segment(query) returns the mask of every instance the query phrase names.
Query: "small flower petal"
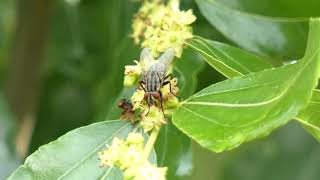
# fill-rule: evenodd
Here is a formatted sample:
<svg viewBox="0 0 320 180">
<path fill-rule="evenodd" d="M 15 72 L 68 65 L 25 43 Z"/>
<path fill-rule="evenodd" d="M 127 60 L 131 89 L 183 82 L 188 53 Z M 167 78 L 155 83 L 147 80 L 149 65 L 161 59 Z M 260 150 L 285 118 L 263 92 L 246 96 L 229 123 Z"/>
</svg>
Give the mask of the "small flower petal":
<svg viewBox="0 0 320 180">
<path fill-rule="evenodd" d="M 137 44 L 142 40 L 141 46 L 150 48 L 154 57 L 157 57 L 163 52 L 169 48 L 174 48 L 176 57 L 180 58 L 182 53 L 185 42 L 193 37 L 192 32 L 192 28 L 189 26 L 197 19 L 193 14 L 192 10 L 184 11 L 179 10 L 179 0 L 170 0 L 166 5 L 162 3 L 145 1 L 141 8 L 135 16 L 133 20 L 133 31 L 132 36 Z"/>
<path fill-rule="evenodd" d="M 135 84 L 137 84 L 139 77 L 142 72 L 142 68 L 139 62 L 135 61 L 136 65 L 129 65 L 125 66 L 125 71 L 124 75 L 125 73 L 124 82 L 124 86 L 131 86 Z"/>
<path fill-rule="evenodd" d="M 138 168 L 137 173 L 134 179 L 135 180 L 164 180 L 166 179 L 166 175 L 167 169 L 166 167 L 161 167 L 161 168 L 154 166 L 149 163 L 146 163 L 146 164 Z"/>
<path fill-rule="evenodd" d="M 142 90 L 137 89 L 134 93 L 132 97 L 131 96 L 131 101 L 133 105 L 133 110 L 135 110 L 141 108 L 142 106 L 145 92 Z"/>
<path fill-rule="evenodd" d="M 166 121 L 162 111 L 163 110 L 159 108 L 153 105 L 153 106 L 149 107 L 151 108 L 145 109 L 142 115 L 142 119 L 141 124 L 145 132 L 147 132 L 153 129 L 154 128 L 159 128 L 161 125 L 166 124 Z"/>
</svg>

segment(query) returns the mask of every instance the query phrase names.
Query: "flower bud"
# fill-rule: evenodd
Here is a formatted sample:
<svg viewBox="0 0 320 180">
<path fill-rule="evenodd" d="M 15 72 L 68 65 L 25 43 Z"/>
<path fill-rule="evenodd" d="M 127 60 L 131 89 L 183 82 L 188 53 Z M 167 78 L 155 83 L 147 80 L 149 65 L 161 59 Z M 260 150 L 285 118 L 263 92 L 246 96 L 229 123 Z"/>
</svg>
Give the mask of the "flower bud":
<svg viewBox="0 0 320 180">
<path fill-rule="evenodd" d="M 125 146 L 124 141 L 116 137 L 114 137 L 112 144 L 108 149 L 103 151 L 99 152 L 99 158 L 101 162 L 100 166 L 105 167 L 111 167 L 117 164 L 118 164 L 119 159 L 122 155 L 125 150 L 126 147 Z"/>
<path fill-rule="evenodd" d="M 133 110 L 136 110 L 142 107 L 144 96 L 145 92 L 142 90 L 137 89 L 134 93 L 132 97 L 131 96 L 131 101 L 133 105 Z"/>
<path fill-rule="evenodd" d="M 143 150 L 143 146 L 139 146 L 131 145 L 133 146 L 129 146 L 127 150 L 120 159 L 120 165 L 119 163 L 120 169 L 125 169 L 138 164 L 142 157 Z"/>
<path fill-rule="evenodd" d="M 142 44 L 141 42 L 142 47 L 147 47 L 151 49 L 153 56 L 157 57 L 168 48 L 173 48 L 175 52 L 175 56 L 179 58 L 181 57 L 184 45 L 187 40 L 193 38 L 192 29 L 190 26 L 196 19 L 196 18 L 193 14 L 192 10 L 184 11 L 179 10 L 179 0 L 171 0 L 166 4 L 158 2 L 153 2 L 145 1 L 143 5 L 135 16 L 133 20 L 133 25 L 132 27 L 133 31 L 131 36 L 133 37 L 135 42 L 139 43 L 142 38 Z"/>
<path fill-rule="evenodd" d="M 125 73 L 124 82 L 124 86 L 131 86 L 135 84 L 137 84 L 139 77 L 142 71 L 142 70 L 141 66 L 139 62 L 135 61 L 136 65 L 129 65 L 125 66 Z"/>
<path fill-rule="evenodd" d="M 149 108 L 151 109 L 145 109 L 142 115 L 142 119 L 141 124 L 145 132 L 147 132 L 153 129 L 154 128 L 159 128 L 161 125 L 166 124 L 166 121 L 162 111 L 161 108 L 159 108 L 154 105 Z"/>
<path fill-rule="evenodd" d="M 137 170 L 136 176 L 135 176 L 134 180 L 165 180 L 166 178 L 167 167 L 157 167 L 149 163 L 145 163 L 144 165 L 139 167 Z"/>
<path fill-rule="evenodd" d="M 144 143 L 144 137 L 139 133 L 130 133 L 127 138 L 127 143 L 130 145 L 139 145 Z"/>
</svg>

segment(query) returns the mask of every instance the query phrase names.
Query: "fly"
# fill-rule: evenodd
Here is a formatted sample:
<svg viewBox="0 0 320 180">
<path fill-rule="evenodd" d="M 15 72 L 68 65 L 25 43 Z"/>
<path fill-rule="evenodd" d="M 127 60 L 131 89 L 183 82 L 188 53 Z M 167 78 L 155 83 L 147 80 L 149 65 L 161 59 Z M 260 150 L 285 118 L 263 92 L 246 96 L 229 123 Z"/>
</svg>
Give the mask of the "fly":
<svg viewBox="0 0 320 180">
<path fill-rule="evenodd" d="M 163 86 L 169 84 L 170 91 L 175 97 L 176 95 L 172 93 L 170 81 L 172 77 L 172 73 L 167 75 L 168 68 L 170 64 L 171 64 L 174 57 L 174 51 L 171 47 L 163 53 L 158 60 L 155 60 L 151 54 L 150 50 L 148 48 L 144 48 L 141 53 L 140 60 L 141 65 L 142 63 L 142 79 L 139 83 L 140 87 L 144 90 L 145 94 L 144 95 L 144 99 L 147 103 L 150 111 L 150 106 L 154 105 L 155 104 L 154 100 L 160 101 L 160 105 L 163 113 L 164 113 L 163 108 L 163 98 L 162 94 L 160 90 Z M 147 115 L 150 112 L 148 111 Z"/>
</svg>

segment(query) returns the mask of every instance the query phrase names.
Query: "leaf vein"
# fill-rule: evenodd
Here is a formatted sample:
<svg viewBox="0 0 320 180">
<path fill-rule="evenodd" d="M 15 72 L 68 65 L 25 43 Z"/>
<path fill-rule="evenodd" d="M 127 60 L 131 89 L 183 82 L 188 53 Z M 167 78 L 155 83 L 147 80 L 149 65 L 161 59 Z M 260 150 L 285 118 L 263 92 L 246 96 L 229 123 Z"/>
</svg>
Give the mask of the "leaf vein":
<svg viewBox="0 0 320 180">
<path fill-rule="evenodd" d="M 85 161 L 87 159 L 99 149 L 115 136 L 115 135 L 125 128 L 129 126 L 131 124 L 124 124 L 124 126 L 120 128 L 116 131 L 115 131 L 113 135 L 108 138 L 99 145 L 92 151 L 86 156 L 84 157 L 73 166 L 67 171 L 58 178 L 58 180 L 62 179 L 64 177 L 76 168 L 81 164 L 81 162 Z"/>
</svg>

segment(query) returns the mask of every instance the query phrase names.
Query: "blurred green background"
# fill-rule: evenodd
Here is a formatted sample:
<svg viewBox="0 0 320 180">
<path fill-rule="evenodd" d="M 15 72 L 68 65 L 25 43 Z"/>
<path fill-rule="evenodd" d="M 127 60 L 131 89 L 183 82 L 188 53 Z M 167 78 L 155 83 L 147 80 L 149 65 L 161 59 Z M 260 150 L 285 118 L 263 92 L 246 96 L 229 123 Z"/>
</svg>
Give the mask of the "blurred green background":
<svg viewBox="0 0 320 180">
<path fill-rule="evenodd" d="M 54 140 L 63 134 L 75 128 L 95 122 L 104 120 L 108 117 L 113 118 L 117 99 L 121 95 L 124 65 L 130 64 L 139 57 L 139 47 L 135 45 L 129 36 L 131 29 L 131 19 L 139 7 L 139 3 L 128 0 L 61 0 L 51 1 L 29 0 L 0 0 L 0 179 L 5 179 L 24 159 L 28 155 L 36 150 L 40 146 Z M 160 138 L 156 149 L 167 148 L 165 157 L 159 163 L 164 166 L 174 167 L 169 170 L 170 179 L 211 180 L 313 180 L 320 179 L 320 171 L 318 171 L 318 162 L 320 162 L 320 144 L 295 123 L 289 125 L 276 131 L 268 137 L 254 142 L 248 143 L 233 151 L 217 154 L 207 151 L 189 140 L 172 126 L 164 131 L 169 131 L 165 146 L 163 138 Z M 198 19 L 193 26 L 195 34 L 205 37 L 234 45 L 224 37 L 202 17 L 195 3 L 191 0 L 182 0 L 182 9 L 192 8 Z M 198 80 L 195 86 L 197 90 L 224 79 L 222 75 L 203 63 L 198 63 L 199 69 Z M 186 60 L 194 57 L 186 51 L 184 56 Z M 182 146 L 174 142 L 181 141 Z"/>
</svg>

